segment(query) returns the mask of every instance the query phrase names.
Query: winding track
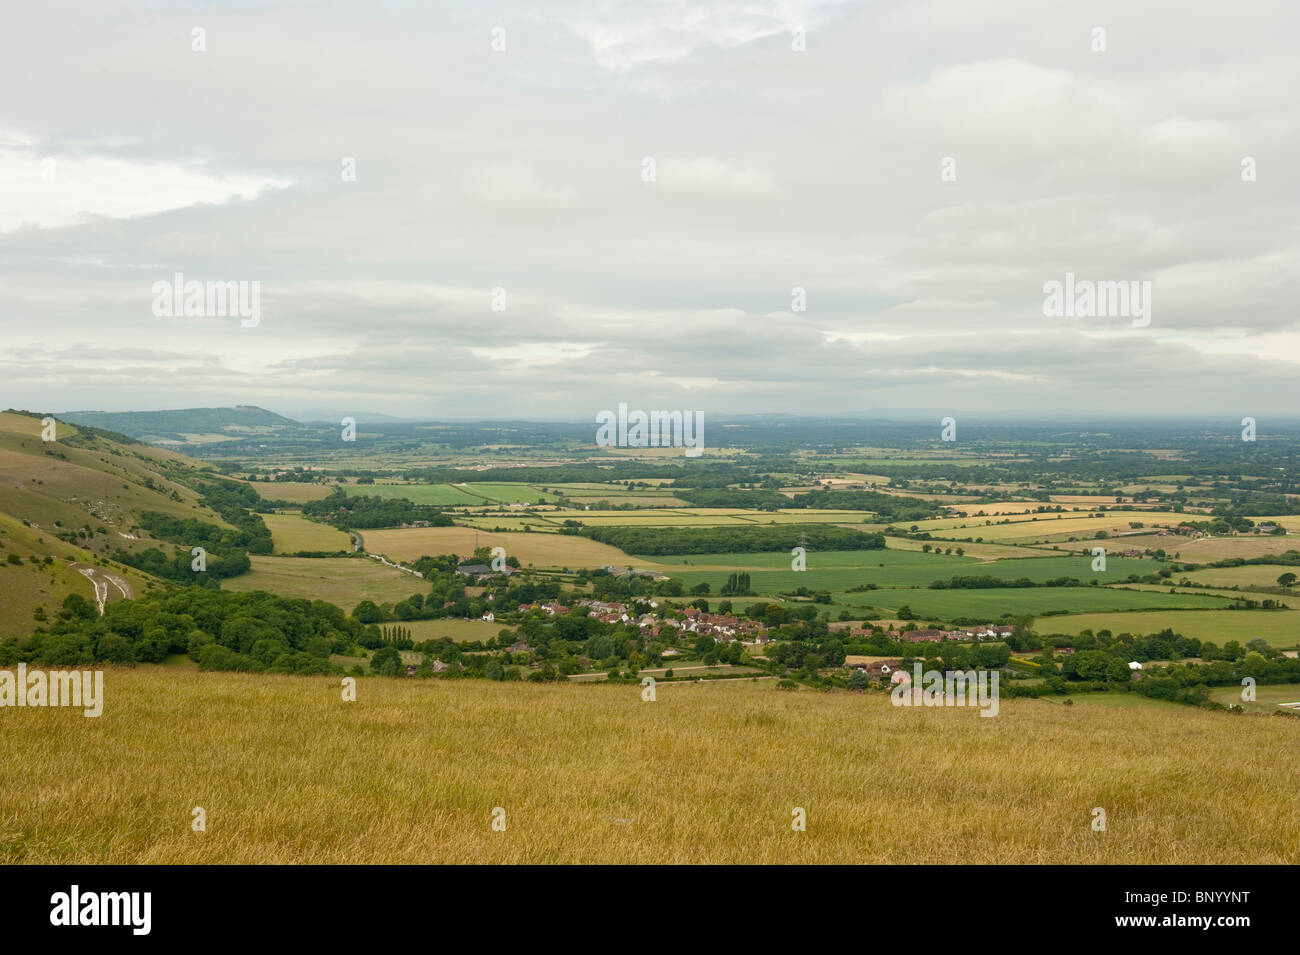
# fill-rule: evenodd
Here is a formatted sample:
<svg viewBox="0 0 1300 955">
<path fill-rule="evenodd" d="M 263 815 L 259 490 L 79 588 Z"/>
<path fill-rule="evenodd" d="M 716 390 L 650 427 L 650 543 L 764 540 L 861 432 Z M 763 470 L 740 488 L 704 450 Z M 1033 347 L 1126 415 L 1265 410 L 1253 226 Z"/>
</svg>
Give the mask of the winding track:
<svg viewBox="0 0 1300 955">
<path fill-rule="evenodd" d="M 69 562 L 75 569 L 90 581 L 94 590 L 98 613 L 102 616 L 109 597 L 109 589 L 111 584 L 120 594 L 122 599 L 130 599 L 134 596 L 130 584 L 120 576 L 106 571 L 101 568 L 82 565 L 75 562 Z"/>
</svg>

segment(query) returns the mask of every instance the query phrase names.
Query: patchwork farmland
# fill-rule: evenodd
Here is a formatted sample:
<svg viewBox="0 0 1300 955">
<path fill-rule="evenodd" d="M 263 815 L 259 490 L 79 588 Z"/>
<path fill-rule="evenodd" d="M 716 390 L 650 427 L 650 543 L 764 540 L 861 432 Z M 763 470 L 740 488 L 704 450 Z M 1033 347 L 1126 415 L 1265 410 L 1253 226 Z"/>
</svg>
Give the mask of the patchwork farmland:
<svg viewBox="0 0 1300 955">
<path fill-rule="evenodd" d="M 1253 515 L 1241 513 L 1242 487 L 1225 492 L 1231 469 L 1171 480 L 1167 454 L 1148 456 L 1153 481 L 1103 479 L 1065 454 L 1047 466 L 997 449 L 951 453 L 914 447 L 860 452 L 776 454 L 757 445 L 686 467 L 664 455 L 587 462 L 585 450 L 534 449 L 534 461 L 496 467 L 497 441 L 438 460 L 439 448 L 385 451 L 358 469 L 356 454 L 286 464 L 193 459 L 84 427 L 53 448 L 34 440 L 30 416 L 0 417 L 0 566 L 6 615 L 0 650 L 10 661 L 80 660 L 108 666 L 128 710 L 163 681 L 192 699 L 259 686 L 248 720 L 282 729 L 304 718 L 297 689 L 353 678 L 404 733 L 467 736 L 464 726 L 512 726 L 492 737 L 529 754 L 514 768 L 532 778 L 571 773 L 592 797 L 580 812 L 623 818 L 606 759 L 639 711 L 642 680 L 654 679 L 664 727 L 645 726 L 650 748 L 733 779 L 734 789 L 705 792 L 699 772 L 640 806 L 653 840 L 683 862 L 788 860 L 787 849 L 732 818 L 726 840 L 684 843 L 662 828 L 699 800 L 760 814 L 767 810 L 742 793 L 772 768 L 752 759 L 755 745 L 795 775 L 828 758 L 861 761 L 842 747 L 926 746 L 968 765 L 981 723 L 925 712 L 914 722 L 885 702 L 893 673 L 923 666 L 1001 675 L 998 757 L 981 756 L 990 789 L 962 809 L 997 841 L 989 860 L 1035 859 L 1048 844 L 1080 861 L 1166 860 L 1168 815 L 1143 813 L 1159 773 L 1208 773 L 1206 738 L 1284 745 L 1300 715 L 1287 706 L 1300 682 L 1300 523 L 1269 495 Z M 67 795 L 52 790 L 39 801 L 23 860 L 333 861 L 344 845 L 334 828 L 309 851 L 246 818 L 232 794 L 231 840 L 195 851 L 143 826 L 106 849 L 95 827 L 60 829 Z M 1008 830 L 996 821 L 1008 805 L 1063 807 L 1083 790 L 1120 808 L 1125 836 L 1104 847 L 1053 825 Z M 1243 822 L 1243 844 L 1197 838 L 1212 802 L 1198 787 L 1159 790 L 1183 806 L 1184 843 L 1208 860 L 1284 857 L 1287 833 Z M 469 811 L 494 778 L 458 743 L 436 757 L 442 770 L 476 786 L 438 790 L 438 819 Z M 187 731 L 182 717 L 174 755 L 145 722 L 121 723 L 99 742 L 113 775 L 127 747 L 158 746 L 159 785 L 170 785 Z M 324 696 L 316 730 L 297 728 L 328 763 L 343 745 L 367 746 L 372 728 L 337 723 Z M 850 828 L 880 830 L 884 808 L 845 809 L 848 791 L 832 773 L 816 790 L 819 809 Z M 1109 789 L 1067 767 L 1119 765 L 1139 754 L 1157 773 Z M 357 810 L 401 822 L 392 800 L 404 777 L 393 769 Z M 1278 789 L 1240 786 L 1236 798 L 1252 820 L 1278 817 Z M 442 849 L 458 858 L 497 859 L 500 848 L 439 829 Z M 809 861 L 874 860 L 875 849 L 808 841 Z M 594 829 L 582 838 L 590 857 L 619 861 L 632 849 Z M 569 850 L 523 838 L 510 859 L 567 862 Z M 931 825 L 952 809 L 951 799 L 928 814 L 911 777 L 895 781 L 916 805 L 914 825 Z M 514 811 L 551 813 L 566 790 L 550 786 Z M 374 860 L 404 861 L 413 846 L 387 838 L 371 843 Z M 706 741 L 738 734 L 751 741 L 738 761 Z M 319 766 L 297 758 L 288 770 L 301 785 L 313 785 Z M 583 731 L 556 736 L 542 710 Z M 1256 699 L 1238 704 L 1245 676 L 1259 684 Z M 668 739 L 685 718 L 699 737 Z M 185 449 L 227 448 L 227 442 L 195 441 Z M 126 588 L 99 601 L 110 578 Z M 63 754 L 76 766 L 92 752 Z"/>
</svg>

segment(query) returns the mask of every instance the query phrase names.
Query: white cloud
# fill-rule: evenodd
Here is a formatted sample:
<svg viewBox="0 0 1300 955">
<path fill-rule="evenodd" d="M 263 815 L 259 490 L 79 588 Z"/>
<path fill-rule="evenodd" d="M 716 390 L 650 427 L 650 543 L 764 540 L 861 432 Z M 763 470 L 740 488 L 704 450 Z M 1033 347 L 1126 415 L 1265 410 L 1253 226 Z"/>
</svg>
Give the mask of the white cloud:
<svg viewBox="0 0 1300 955">
<path fill-rule="evenodd" d="M 790 34 L 793 29 L 809 24 L 810 4 L 799 2 L 765 2 L 761 0 L 703 3 L 686 0 L 649 0 L 635 5 L 612 5 L 602 8 L 600 19 L 584 17 L 571 23 L 570 29 L 590 45 L 592 56 L 602 68 L 616 72 L 626 72 L 647 64 L 679 61 L 703 49 L 736 47 L 778 34 Z"/>
<path fill-rule="evenodd" d="M 470 191 L 485 203 L 504 212 L 528 216 L 548 216 L 565 210 L 577 203 L 577 194 L 573 189 L 548 187 L 543 183 L 534 169 L 523 163 L 492 164 L 475 170 Z"/>
<path fill-rule="evenodd" d="M 772 197 L 777 192 L 772 177 L 761 169 L 712 157 L 701 157 L 690 159 L 665 159 L 657 163 L 657 183 L 661 190 L 669 195 L 693 198 L 726 199 L 759 199 Z"/>
<path fill-rule="evenodd" d="M 31 142 L 7 146 L 0 142 L 0 231 L 10 231 L 26 225 L 53 228 L 71 225 L 92 217 L 131 218 L 203 203 L 220 204 L 238 197 L 252 198 L 267 189 L 288 187 L 288 182 L 274 178 L 212 172 L 200 164 L 184 165 L 174 162 L 153 162 L 98 156 L 43 154 Z"/>
</svg>

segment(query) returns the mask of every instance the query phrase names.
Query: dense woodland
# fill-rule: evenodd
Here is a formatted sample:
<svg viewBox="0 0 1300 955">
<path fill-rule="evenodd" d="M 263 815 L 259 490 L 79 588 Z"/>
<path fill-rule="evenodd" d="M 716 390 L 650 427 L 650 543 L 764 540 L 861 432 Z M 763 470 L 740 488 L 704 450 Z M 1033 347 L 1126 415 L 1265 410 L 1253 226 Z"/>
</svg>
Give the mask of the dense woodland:
<svg viewBox="0 0 1300 955">
<path fill-rule="evenodd" d="M 404 498 L 384 498 L 369 496 L 350 495 L 337 487 L 329 496 L 319 501 L 307 502 L 302 505 L 303 515 L 332 525 L 341 530 L 393 527 L 418 521 L 426 522 L 430 526 L 453 526 L 453 519 L 439 507 L 414 503 Z"/>
<path fill-rule="evenodd" d="M 786 524 L 750 527 L 712 527 L 690 528 L 626 526 L 582 527 L 579 533 L 594 540 L 617 547 L 628 553 L 650 556 L 719 553 L 743 553 L 789 551 L 803 540 L 808 548 L 823 550 L 866 550 L 885 549 L 885 535 L 823 524 L 794 525 Z"/>
</svg>

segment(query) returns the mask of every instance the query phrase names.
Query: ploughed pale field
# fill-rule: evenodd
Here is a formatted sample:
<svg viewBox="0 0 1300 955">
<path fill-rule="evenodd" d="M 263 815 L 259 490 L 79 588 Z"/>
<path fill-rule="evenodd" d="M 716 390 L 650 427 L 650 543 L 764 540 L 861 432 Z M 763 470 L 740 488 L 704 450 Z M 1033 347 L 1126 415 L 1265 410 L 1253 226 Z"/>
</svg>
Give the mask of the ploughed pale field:
<svg viewBox="0 0 1300 955">
<path fill-rule="evenodd" d="M 582 537 L 557 534 L 479 531 L 466 527 L 438 527 L 370 530 L 360 531 L 368 552 L 385 555 L 394 560 L 413 561 L 423 557 L 450 553 L 469 554 L 476 546 L 505 548 L 507 555 L 515 557 L 526 567 L 531 564 L 541 567 L 574 567 L 612 565 L 626 566 L 630 557 L 619 549 Z"/>
<path fill-rule="evenodd" d="M 102 717 L 86 719 L 78 709 L 0 709 L 6 759 L 0 762 L 0 863 L 358 863 L 501 862 L 1293 863 L 1300 860 L 1300 721 L 1287 717 L 1229 715 L 1146 701 L 1122 708 L 1003 699 L 998 717 L 980 718 L 978 709 L 899 708 L 883 693 L 780 692 L 771 682 L 659 685 L 656 702 L 643 702 L 636 686 L 361 678 L 355 703 L 341 701 L 340 678 L 203 673 L 143 666 L 107 669 Z M 1106 832 L 1091 829 L 1094 806 L 1106 809 Z M 206 832 L 191 830 L 193 808 L 206 810 Z M 806 832 L 791 830 L 793 808 L 806 810 Z M 491 829 L 495 807 L 504 809 L 505 831 Z"/>
</svg>

